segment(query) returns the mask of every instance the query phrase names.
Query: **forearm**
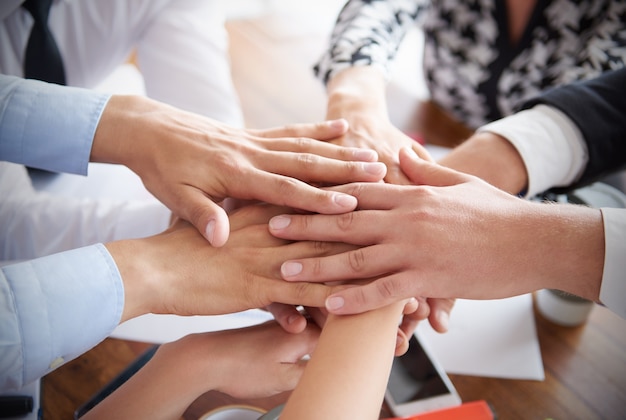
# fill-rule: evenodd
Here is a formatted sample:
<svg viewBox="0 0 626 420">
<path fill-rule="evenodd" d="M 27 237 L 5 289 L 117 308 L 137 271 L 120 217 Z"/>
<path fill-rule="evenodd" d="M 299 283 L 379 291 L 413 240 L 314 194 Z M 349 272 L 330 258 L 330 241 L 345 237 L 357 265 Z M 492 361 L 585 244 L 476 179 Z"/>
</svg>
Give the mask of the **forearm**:
<svg viewBox="0 0 626 420">
<path fill-rule="evenodd" d="M 319 343 L 314 352 L 297 387 L 292 394 L 281 416 L 282 420 L 299 419 L 339 418 L 378 419 L 394 354 L 398 324 L 405 302 L 398 302 L 383 308 L 357 315 L 337 316 L 330 315 L 323 328 Z"/>
<path fill-rule="evenodd" d="M 204 340 L 201 347 L 192 342 L 198 338 L 192 335 L 175 342 L 162 345 L 148 363 L 112 394 L 87 413 L 83 418 L 87 420 L 92 419 L 132 418 L 136 419 L 143 418 L 171 420 L 181 418 L 184 412 L 195 399 L 203 393 L 215 388 L 215 376 L 211 370 L 211 362 L 216 366 L 219 362 L 206 356 L 211 352 L 210 341 Z M 209 353 L 202 354 L 201 349 Z"/>
</svg>

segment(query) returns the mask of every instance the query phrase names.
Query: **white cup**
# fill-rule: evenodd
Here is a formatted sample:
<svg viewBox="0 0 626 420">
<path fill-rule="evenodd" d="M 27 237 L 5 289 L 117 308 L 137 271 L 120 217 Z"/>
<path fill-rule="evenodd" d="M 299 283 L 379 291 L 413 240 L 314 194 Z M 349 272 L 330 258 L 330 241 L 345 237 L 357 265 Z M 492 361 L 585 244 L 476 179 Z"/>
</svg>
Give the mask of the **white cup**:
<svg viewBox="0 0 626 420">
<path fill-rule="evenodd" d="M 257 420 L 266 412 L 258 408 L 245 405 L 230 405 L 215 409 L 201 416 L 199 420 Z"/>
<path fill-rule="evenodd" d="M 551 289 L 542 289 L 537 292 L 536 297 L 536 302 L 539 312 L 547 319 L 557 324 L 564 326 L 577 326 L 585 323 L 595 303 L 582 298 L 562 291 Z"/>
</svg>

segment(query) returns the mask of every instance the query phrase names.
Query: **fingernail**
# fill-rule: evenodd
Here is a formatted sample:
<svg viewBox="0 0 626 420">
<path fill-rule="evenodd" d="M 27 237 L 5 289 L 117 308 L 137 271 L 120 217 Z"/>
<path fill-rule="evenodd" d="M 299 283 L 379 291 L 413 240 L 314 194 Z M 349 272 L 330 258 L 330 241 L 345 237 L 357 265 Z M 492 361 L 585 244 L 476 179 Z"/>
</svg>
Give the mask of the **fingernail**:
<svg viewBox="0 0 626 420">
<path fill-rule="evenodd" d="M 386 173 L 386 166 L 384 163 L 380 162 L 372 162 L 370 163 L 363 163 L 363 166 L 366 172 L 370 173 L 370 174 L 382 176 Z"/>
<path fill-rule="evenodd" d="M 344 299 L 341 297 L 329 297 L 326 301 L 326 305 L 325 303 L 326 308 L 330 311 L 335 311 L 341 309 L 344 305 Z"/>
<path fill-rule="evenodd" d="M 213 239 L 215 228 L 216 223 L 214 219 L 211 219 L 207 224 L 205 232 L 205 235 L 207 239 L 211 244 L 213 243 Z"/>
<path fill-rule="evenodd" d="M 290 316 L 289 316 L 287 320 L 288 324 L 292 324 L 297 320 L 301 317 L 300 316 L 295 314 Z"/>
<path fill-rule="evenodd" d="M 337 204 L 342 207 L 351 209 L 356 207 L 357 203 L 357 199 L 354 197 L 350 195 L 344 194 L 334 194 L 333 197 L 333 201 Z"/>
<path fill-rule="evenodd" d="M 339 128 L 346 129 L 348 126 L 348 122 L 344 119 L 335 119 L 337 120 L 332 120 L 328 121 L 328 123 L 329 127 L 334 128 Z"/>
<path fill-rule="evenodd" d="M 396 347 L 400 346 L 404 341 L 404 337 L 399 334 L 397 334 L 396 341 Z"/>
<path fill-rule="evenodd" d="M 289 277 L 294 276 L 300 273 L 301 273 L 303 267 L 301 263 L 293 262 L 286 262 L 282 264 L 281 269 L 281 274 L 285 277 Z"/>
<path fill-rule="evenodd" d="M 374 150 L 366 149 L 355 149 L 354 154 L 354 159 L 358 161 L 365 161 L 369 162 L 371 161 L 375 161 L 378 159 L 378 155 Z"/>
<path fill-rule="evenodd" d="M 269 222 L 269 225 L 271 229 L 280 230 L 285 228 L 289 226 L 291 221 L 291 217 L 286 215 L 281 215 L 273 217 Z"/>
</svg>

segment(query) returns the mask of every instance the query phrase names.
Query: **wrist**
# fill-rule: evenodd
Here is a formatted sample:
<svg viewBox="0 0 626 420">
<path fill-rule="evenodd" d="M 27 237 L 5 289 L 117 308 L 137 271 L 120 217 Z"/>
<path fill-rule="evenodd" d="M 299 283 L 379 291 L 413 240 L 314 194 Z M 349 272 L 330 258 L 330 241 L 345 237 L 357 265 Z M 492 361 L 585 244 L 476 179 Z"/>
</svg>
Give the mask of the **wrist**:
<svg viewBox="0 0 626 420">
<path fill-rule="evenodd" d="M 328 104 L 327 115 L 328 119 L 357 117 L 360 115 L 379 115 L 387 118 L 386 95 L 386 82 L 381 72 L 377 69 L 366 66 L 359 66 L 346 69 L 337 74 L 328 84 Z"/>
<path fill-rule="evenodd" d="M 145 134 L 146 129 L 152 131 L 159 128 L 152 125 L 160 120 L 150 116 L 164 106 L 157 102 L 145 97 L 130 95 L 113 95 L 108 102 L 103 112 L 95 132 L 90 158 L 90 162 L 110 163 L 124 165 L 132 169 L 133 162 L 141 160 L 147 149 L 142 143 L 144 139 L 151 137 Z M 150 122 L 145 120 L 151 118 Z"/>
<path fill-rule="evenodd" d="M 540 245 L 535 250 L 537 257 L 537 261 L 542 261 L 536 272 L 537 279 L 544 279 L 541 284 L 537 285 L 536 289 L 545 288 L 557 289 L 594 301 L 599 301 L 604 262 L 604 229 L 601 210 L 582 206 L 566 204 L 532 203 L 538 210 L 536 222 L 539 228 L 534 238 L 534 243 Z"/>
<path fill-rule="evenodd" d="M 162 345 L 157 354 L 161 359 L 161 365 L 168 365 L 175 366 L 175 374 L 179 380 L 174 383 L 185 383 L 185 397 L 192 401 L 204 393 L 219 388 L 221 375 L 219 370 L 223 363 L 219 359 L 219 342 L 214 339 L 215 333 L 189 334 L 176 341 Z"/>
<path fill-rule="evenodd" d="M 112 242 L 104 244 L 115 262 L 124 286 L 124 307 L 121 322 L 149 313 L 162 313 L 157 307 L 158 297 L 157 288 L 154 284 L 162 274 L 145 256 L 144 239 L 126 240 Z"/>
<path fill-rule="evenodd" d="M 491 132 L 480 132 L 475 134 L 447 155 L 442 158 L 438 163 L 456 170 L 476 176 L 499 188 L 512 194 L 518 194 L 526 190 L 528 183 L 528 173 L 524 162 L 517 150 L 506 138 Z"/>
</svg>

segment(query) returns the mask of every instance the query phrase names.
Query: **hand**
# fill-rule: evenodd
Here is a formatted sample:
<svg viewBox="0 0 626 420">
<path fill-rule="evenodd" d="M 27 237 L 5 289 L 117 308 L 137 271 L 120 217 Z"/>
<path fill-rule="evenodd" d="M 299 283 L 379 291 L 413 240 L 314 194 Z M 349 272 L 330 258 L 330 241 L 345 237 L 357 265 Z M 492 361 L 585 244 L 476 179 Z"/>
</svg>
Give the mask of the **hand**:
<svg viewBox="0 0 626 420">
<path fill-rule="evenodd" d="M 355 208 L 357 200 L 347 195 L 330 191 L 323 191 L 307 183 L 320 182 L 334 184 L 355 181 L 380 181 L 384 176 L 386 170 L 373 151 L 342 147 L 312 139 L 330 140 L 344 133 L 347 128 L 345 121 L 337 121 L 260 130 L 237 129 L 207 118 L 180 110 L 143 97 L 112 96 L 104 111 L 95 134 L 91 157 L 92 161 L 124 164 L 139 175 L 147 189 L 180 217 L 191 222 L 213 246 L 221 246 L 227 241 L 229 233 L 227 214 L 217 203 L 227 197 L 257 200 L 327 214 L 341 213 Z"/>
<path fill-rule="evenodd" d="M 313 353 L 321 330 L 314 324 L 310 322 L 300 334 L 288 334 L 273 321 L 263 324 L 246 328 L 210 333 L 209 337 L 205 334 L 193 335 L 189 337 L 195 355 L 204 367 L 204 375 L 198 375 L 198 380 L 206 385 L 207 377 L 218 380 L 213 388 L 237 398 L 259 398 L 271 396 L 294 388 L 303 372 L 306 362 L 301 361 L 303 357 Z M 211 345 L 206 345 L 207 338 L 210 338 Z"/>
<path fill-rule="evenodd" d="M 412 149 L 425 160 L 433 160 L 425 148 L 393 126 L 389 120 L 385 94 L 386 82 L 381 74 L 377 69 L 363 66 L 349 68 L 340 72 L 328 83 L 328 99 L 327 119 L 345 118 L 349 123 L 349 129 L 347 133 L 332 142 L 344 146 L 364 148 L 375 150 L 379 156 L 379 160 L 387 165 L 387 174 L 384 181 L 399 184 L 410 184 L 409 180 L 399 167 L 398 154 L 404 146 Z"/>
<path fill-rule="evenodd" d="M 280 274 L 280 265 L 286 259 L 329 255 L 351 249 L 352 245 L 308 242 L 291 243 L 274 237 L 269 234 L 267 222 L 271 216 L 287 210 L 268 205 L 246 206 L 231 215 L 231 239 L 224 247 L 216 248 L 209 245 L 193 226 L 181 220 L 164 233 L 148 238 L 120 241 L 106 244 L 117 266 L 123 280 L 125 293 L 123 320 L 147 313 L 163 313 L 183 315 L 206 315 L 230 313 L 253 308 L 261 308 L 276 302 L 294 305 L 322 306 L 331 288 L 321 284 L 288 283 L 282 280 Z"/>
<path fill-rule="evenodd" d="M 331 295 L 325 304 L 329 312 L 337 314 L 358 313 L 383 306 L 399 299 L 409 297 L 488 299 L 510 297 L 543 288 L 558 288 L 594 300 L 598 298 L 603 260 L 603 234 L 600 210 L 570 205 L 554 206 L 526 201 L 506 193 L 472 176 L 421 160 L 404 149 L 400 155 L 401 167 L 416 186 L 401 186 L 385 184 L 356 184 L 339 188 L 358 197 L 360 210 L 339 216 L 317 215 L 280 215 L 270 221 L 271 233 L 278 237 L 296 240 L 343 241 L 357 245 L 361 248 L 325 258 L 302 259 L 286 261 L 281 268 L 283 278 L 290 281 L 331 281 L 361 278 L 377 278 L 371 283 L 346 289 Z M 436 306 L 441 308 L 446 302 L 437 302 Z"/>
<path fill-rule="evenodd" d="M 252 399 L 271 396 L 294 388 L 302 375 L 306 364 L 301 360 L 305 355 L 313 353 L 321 330 L 311 323 L 300 335 L 288 334 L 273 322 L 245 328 L 189 335 L 176 341 L 161 345 L 150 361 L 118 389 L 86 414 L 85 419 L 116 418 L 181 418 L 184 412 L 195 399 L 209 390 L 217 390 L 238 398 Z"/>
</svg>

